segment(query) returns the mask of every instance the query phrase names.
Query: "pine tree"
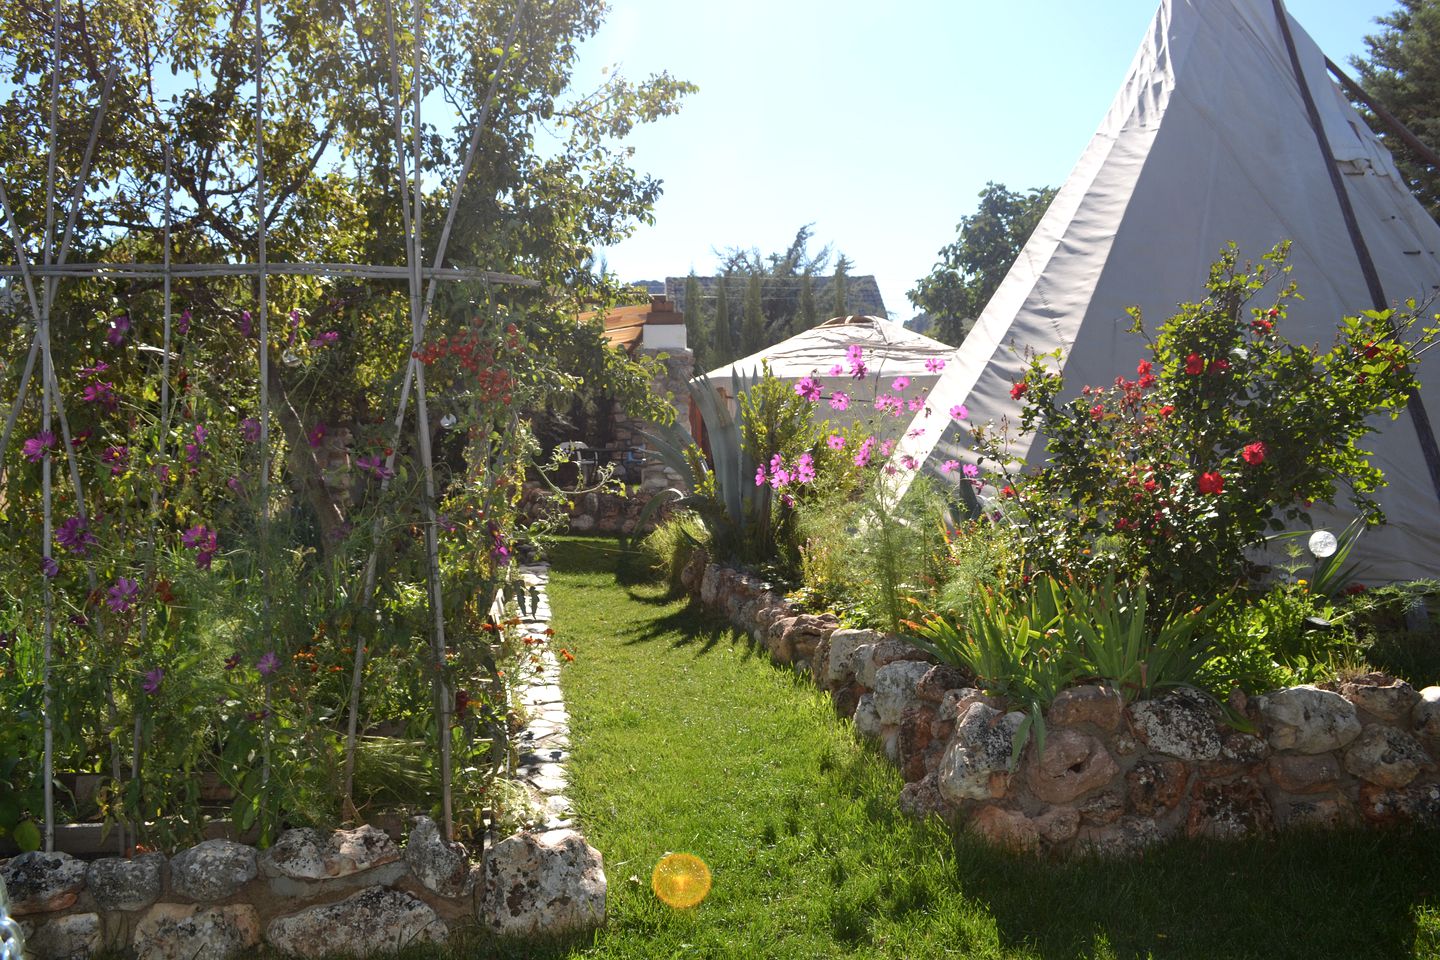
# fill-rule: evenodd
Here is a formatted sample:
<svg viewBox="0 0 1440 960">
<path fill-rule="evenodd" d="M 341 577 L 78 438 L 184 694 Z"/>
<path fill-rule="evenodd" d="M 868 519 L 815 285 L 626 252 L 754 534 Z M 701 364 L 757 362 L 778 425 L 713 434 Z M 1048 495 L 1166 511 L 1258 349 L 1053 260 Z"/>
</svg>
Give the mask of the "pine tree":
<svg viewBox="0 0 1440 960">
<path fill-rule="evenodd" d="M 714 320 L 715 334 L 712 341 L 715 346 L 714 364 L 718 367 L 731 362 L 737 358 L 730 321 L 727 295 L 726 290 L 728 275 L 723 274 L 716 278 L 718 287 Z"/>
<path fill-rule="evenodd" d="M 792 329 L 792 335 L 800 333 L 813 328 L 817 325 L 817 310 L 814 293 L 813 282 L 813 270 L 807 266 L 800 277 L 799 308 Z"/>
<path fill-rule="evenodd" d="M 852 263 L 842 254 L 838 258 L 831 284 L 831 291 L 833 298 L 833 316 L 843 317 L 848 315 L 848 271 Z"/>
<path fill-rule="evenodd" d="M 709 327 L 707 323 L 698 279 L 692 269 L 686 280 L 684 290 L 684 313 L 687 332 L 687 341 L 693 353 L 695 369 L 699 373 L 709 369 L 714 346 L 711 340 Z"/>
<path fill-rule="evenodd" d="M 762 279 L 759 271 L 753 271 L 750 275 L 746 292 L 741 333 L 741 346 L 743 354 L 748 356 L 767 347 L 762 295 Z"/>
</svg>

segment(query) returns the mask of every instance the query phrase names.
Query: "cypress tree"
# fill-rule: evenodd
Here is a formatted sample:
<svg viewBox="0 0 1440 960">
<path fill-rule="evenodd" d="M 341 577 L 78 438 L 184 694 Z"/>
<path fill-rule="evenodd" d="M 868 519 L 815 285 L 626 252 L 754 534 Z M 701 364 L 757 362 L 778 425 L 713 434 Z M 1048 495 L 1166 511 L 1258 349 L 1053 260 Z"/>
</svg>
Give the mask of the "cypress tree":
<svg viewBox="0 0 1440 960">
<path fill-rule="evenodd" d="M 831 284 L 831 291 L 833 298 L 833 316 L 839 317 L 848 316 L 848 271 L 851 262 L 842 254 L 838 259 Z"/>
<path fill-rule="evenodd" d="M 741 333 L 742 354 L 747 356 L 763 349 L 767 346 L 765 331 L 765 321 L 762 302 L 762 281 L 760 271 L 751 271 L 746 292 Z"/>
<path fill-rule="evenodd" d="M 813 284 L 813 269 L 807 265 L 800 279 L 799 304 L 799 309 L 792 328 L 792 335 L 814 328 L 817 324 L 816 307 Z"/>
<path fill-rule="evenodd" d="M 720 366 L 731 362 L 737 358 L 730 321 L 727 295 L 726 290 L 728 275 L 723 273 L 717 278 L 718 288 L 714 321 L 715 333 L 712 341 L 715 346 L 715 355 L 713 359 L 715 366 Z"/>
<path fill-rule="evenodd" d="M 686 280 L 684 290 L 684 313 L 687 332 L 687 341 L 693 354 L 696 373 L 709 370 L 713 345 L 711 341 L 698 279 L 692 269 Z"/>
</svg>

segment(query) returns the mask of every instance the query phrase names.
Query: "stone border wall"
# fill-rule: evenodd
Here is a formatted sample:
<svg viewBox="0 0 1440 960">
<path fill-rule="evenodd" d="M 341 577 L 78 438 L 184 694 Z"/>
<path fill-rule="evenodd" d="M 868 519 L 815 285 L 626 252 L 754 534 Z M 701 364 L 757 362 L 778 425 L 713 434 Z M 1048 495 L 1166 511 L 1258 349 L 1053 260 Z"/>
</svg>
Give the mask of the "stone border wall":
<svg viewBox="0 0 1440 960">
<path fill-rule="evenodd" d="M 1380 673 L 1323 686 L 1304 685 L 1249 699 L 1235 690 L 1227 707 L 1244 722 L 1228 723 L 1220 705 L 1200 693 L 1181 688 L 1157 699 L 1129 703 L 1106 685 L 1077 686 L 1061 693 L 1047 713 L 1044 751 L 1029 741 L 1016 768 L 1011 769 L 1012 737 L 1026 715 L 979 691 L 960 671 L 941 665 L 899 637 L 868 630 L 841 630 L 835 617 L 801 614 L 774 586 L 741 571 L 708 562 L 703 550 L 694 556 L 681 578 L 689 591 L 766 647 L 773 660 L 810 676 L 862 735 L 877 742 L 906 779 L 898 805 L 913 816 L 938 815 L 1003 846 L 1062 855 L 1086 851 L 1125 855 L 1174 836 L 1230 838 L 1294 828 L 1411 822 L 1440 827 L 1440 686 L 1420 690 Z"/>
<path fill-rule="evenodd" d="M 594 928 L 604 923 L 607 890 L 602 857 L 572 828 L 563 794 L 568 742 L 555 658 L 545 649 L 536 677 L 516 695 L 530 722 L 521 736 L 520 777 L 543 812 L 540 831 L 522 831 L 488 847 L 483 863 L 474 863 L 462 843 L 446 842 L 430 817 L 414 817 L 403 847 L 373 824 L 328 833 L 309 828 L 287 830 L 265 851 L 227 839 L 210 839 L 168 857 L 158 853 L 86 861 L 65 853 L 31 852 L 0 862 L 0 873 L 10 894 L 10 911 L 24 930 L 26 960 L 83 960 L 104 950 L 133 950 L 139 960 L 221 960 L 265 943 L 293 956 L 318 957 L 338 952 L 365 955 L 421 942 L 445 942 L 456 929 L 478 928 L 500 936 L 549 936 Z M 533 602 L 522 620 L 527 635 L 543 646 L 549 618 L 545 566 L 527 566 L 521 569 Z"/>
<path fill-rule="evenodd" d="M 655 488 L 632 486 L 627 494 L 603 492 L 590 492 L 571 497 L 567 505 L 570 533 L 589 533 L 635 535 L 641 513 L 657 491 L 673 484 L 666 482 Z M 533 519 L 541 513 L 540 503 L 546 492 L 542 484 L 530 480 L 524 486 L 520 508 L 522 515 Z M 672 506 L 666 505 L 656 509 L 639 533 L 649 533 L 674 511 Z"/>
</svg>

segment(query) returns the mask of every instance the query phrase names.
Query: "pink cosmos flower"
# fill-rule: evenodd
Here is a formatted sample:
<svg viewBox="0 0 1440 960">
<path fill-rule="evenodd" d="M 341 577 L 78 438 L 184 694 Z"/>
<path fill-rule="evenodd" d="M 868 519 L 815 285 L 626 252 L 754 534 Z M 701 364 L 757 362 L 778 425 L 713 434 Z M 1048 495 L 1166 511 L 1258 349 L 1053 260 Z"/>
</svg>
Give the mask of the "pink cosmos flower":
<svg viewBox="0 0 1440 960">
<path fill-rule="evenodd" d="M 794 389 L 797 395 L 808 401 L 813 403 L 819 400 L 821 391 L 819 383 L 812 377 L 806 376 L 796 383 Z"/>
<path fill-rule="evenodd" d="M 307 441 L 312 448 L 318 448 L 326 435 L 327 429 L 325 422 L 319 422 L 307 436 Z"/>
<path fill-rule="evenodd" d="M 846 443 L 845 438 L 841 435 L 836 434 L 829 437 L 827 441 L 828 446 L 833 450 L 839 450 L 843 449 Z"/>
<path fill-rule="evenodd" d="M 131 323 L 127 314 L 121 314 L 109 319 L 109 330 L 106 337 L 106 342 L 112 346 L 117 346 L 123 343 L 131 328 Z"/>
<path fill-rule="evenodd" d="M 831 396 L 829 402 L 830 407 L 838 411 L 843 411 L 847 409 L 850 403 L 850 398 L 848 394 L 840 391 L 835 391 Z"/>
<path fill-rule="evenodd" d="M 760 487 L 765 485 L 767 481 L 767 477 L 764 465 L 757 467 L 755 478 L 755 486 Z"/>
<path fill-rule="evenodd" d="M 395 474 L 393 470 L 386 466 L 383 458 L 379 454 L 369 457 L 359 457 L 356 461 L 357 467 L 370 473 L 378 479 L 382 480 L 392 478 Z"/>
<path fill-rule="evenodd" d="M 277 654 L 273 651 L 268 651 L 257 661 L 256 668 L 262 677 L 267 677 L 278 671 L 280 667 L 280 662 Z"/>
<path fill-rule="evenodd" d="M 332 345 L 340 340 L 338 331 L 327 331 L 312 339 L 308 343 L 309 347 L 316 348 Z"/>
<path fill-rule="evenodd" d="M 98 404 L 108 409 L 112 409 L 116 406 L 117 400 L 115 395 L 113 382 L 94 382 L 87 385 L 83 391 L 82 398 L 85 402 Z"/>
<path fill-rule="evenodd" d="M 959 461 L 951 459 L 943 462 L 941 466 L 941 472 L 948 474 L 954 471 L 960 467 Z"/>
<path fill-rule="evenodd" d="M 874 437 L 868 437 L 861 445 L 853 459 L 856 466 L 863 467 L 869 464 L 876 441 Z"/>
<path fill-rule="evenodd" d="M 962 469 L 963 475 L 968 478 L 974 478 L 978 476 L 979 472 L 978 466 L 974 464 L 965 464 Z"/>
<path fill-rule="evenodd" d="M 915 438 L 923 435 L 925 432 L 925 428 L 915 428 L 907 431 L 907 438 Z"/>
<path fill-rule="evenodd" d="M 792 478 L 790 471 L 783 468 L 771 471 L 770 484 L 773 489 L 780 489 L 788 485 Z"/>
<path fill-rule="evenodd" d="M 945 359 L 937 358 L 931 358 L 926 360 L 925 366 L 927 371 L 931 373 L 938 373 L 944 370 L 946 363 Z"/>
<path fill-rule="evenodd" d="M 261 426 L 259 420 L 252 417 L 242 420 L 240 427 L 243 439 L 248 442 L 253 443 L 259 441 L 261 430 Z"/>
<path fill-rule="evenodd" d="M 911 382 L 909 378 L 905 376 L 901 376 L 894 379 L 892 383 L 892 389 L 898 392 L 902 392 L 908 388 Z"/>
<path fill-rule="evenodd" d="M 834 364 L 828 372 L 828 376 L 837 377 L 844 375 L 845 370 L 842 364 Z"/>
<path fill-rule="evenodd" d="M 147 672 L 144 676 L 144 680 L 142 684 L 143 691 L 148 695 L 152 695 L 158 692 L 165 674 L 163 669 L 157 667 Z"/>
<path fill-rule="evenodd" d="M 53 432 L 44 431 L 25 440 L 22 446 L 22 454 L 29 461 L 33 463 L 38 462 L 44 457 L 46 453 L 56 445 L 56 438 Z"/>
<path fill-rule="evenodd" d="M 239 327 L 242 334 L 245 338 L 251 338 L 253 335 L 253 327 L 251 319 L 251 313 L 247 310 L 243 310 L 240 315 Z"/>
<path fill-rule="evenodd" d="M 888 439 L 881 443 L 880 447 L 882 456 L 888 457 L 892 454 L 895 444 L 894 440 Z"/>
<path fill-rule="evenodd" d="M 901 461 L 902 465 L 907 469 L 912 471 L 918 469 L 918 461 L 912 456 L 907 454 L 902 456 Z"/>
<path fill-rule="evenodd" d="M 963 404 L 958 404 L 951 407 L 949 413 L 950 417 L 955 420 L 961 420 L 968 419 L 969 413 L 967 406 Z"/>
<path fill-rule="evenodd" d="M 110 368 L 109 364 L 103 361 L 99 361 L 92 366 L 83 368 L 76 375 L 82 378 L 98 376 L 106 371 Z"/>
<path fill-rule="evenodd" d="M 809 452 L 805 452 L 798 457 L 795 466 L 795 479 L 798 483 L 807 484 L 813 482 L 816 477 L 813 458 Z"/>
<path fill-rule="evenodd" d="M 912 413 L 917 412 L 924 405 L 924 401 L 923 397 L 916 397 L 910 399 L 907 403 L 907 410 Z"/>
</svg>

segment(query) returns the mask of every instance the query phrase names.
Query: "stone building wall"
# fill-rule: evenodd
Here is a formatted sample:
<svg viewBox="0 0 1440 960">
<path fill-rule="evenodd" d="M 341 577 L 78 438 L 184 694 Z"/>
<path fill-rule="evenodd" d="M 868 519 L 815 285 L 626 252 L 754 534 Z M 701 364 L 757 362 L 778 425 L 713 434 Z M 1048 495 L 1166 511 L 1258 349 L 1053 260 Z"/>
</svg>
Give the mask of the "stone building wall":
<svg viewBox="0 0 1440 960">
<path fill-rule="evenodd" d="M 1003 846 L 1062 855 L 1086 851 L 1123 856 L 1176 836 L 1228 838 L 1299 828 L 1410 822 L 1440 826 L 1440 686 L 1417 691 L 1405 682 L 1376 673 L 1325 686 L 1304 685 L 1249 699 L 1237 690 L 1225 709 L 1201 693 L 1180 689 L 1155 699 L 1129 702 L 1107 685 L 1076 686 L 1061 693 L 1047 713 L 1044 750 L 1031 738 L 1017 764 L 1011 765 L 1013 736 L 1026 715 L 975 688 L 972 678 L 934 661 L 904 639 L 869 630 L 841 630 L 833 617 L 801 614 L 768 584 L 750 575 L 709 562 L 701 551 L 684 571 L 686 588 L 766 647 L 773 659 L 812 677 L 863 736 L 877 741 L 907 781 L 897 801 L 912 816 L 938 815 Z"/>
</svg>

